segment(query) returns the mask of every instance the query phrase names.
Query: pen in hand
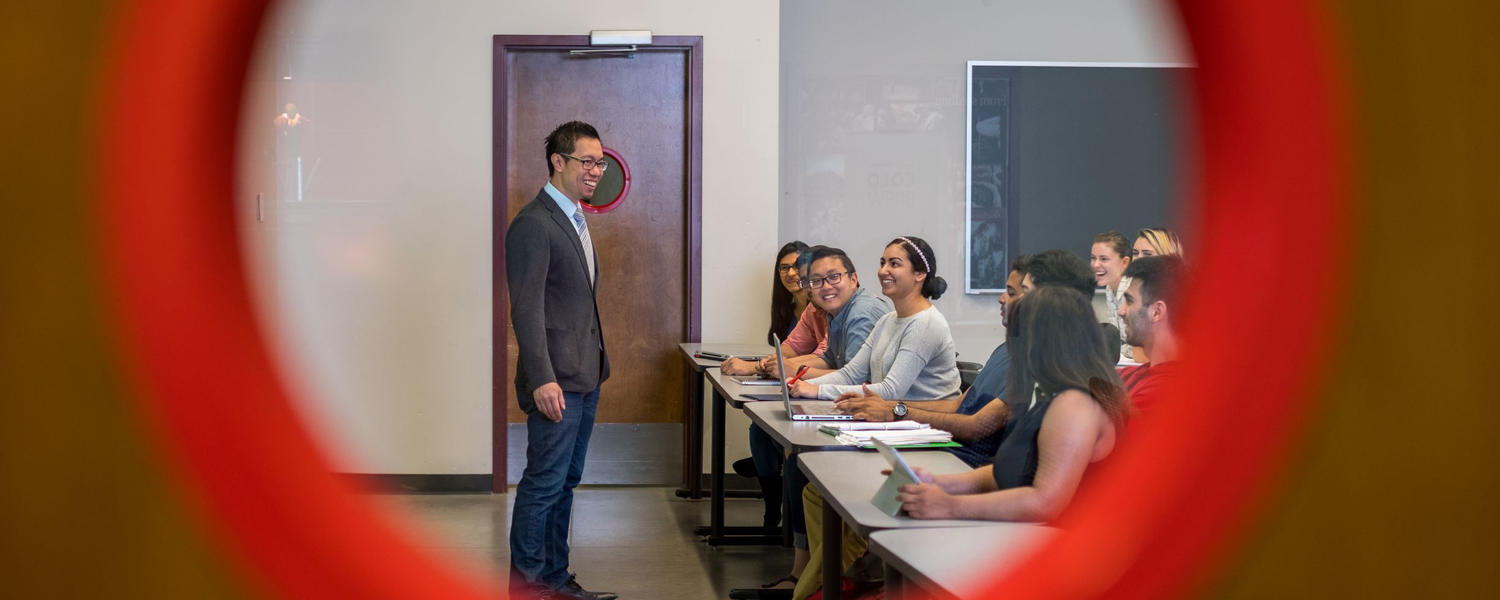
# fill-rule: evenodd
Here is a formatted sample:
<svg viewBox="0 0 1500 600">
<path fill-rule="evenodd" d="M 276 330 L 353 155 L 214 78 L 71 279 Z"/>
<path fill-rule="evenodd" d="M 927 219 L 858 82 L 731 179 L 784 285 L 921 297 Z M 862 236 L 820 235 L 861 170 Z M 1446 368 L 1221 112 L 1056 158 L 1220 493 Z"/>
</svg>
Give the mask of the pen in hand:
<svg viewBox="0 0 1500 600">
<path fill-rule="evenodd" d="M 787 383 L 788 387 L 793 385 L 806 373 L 808 369 L 808 365 L 802 365 L 794 375 Z"/>
</svg>

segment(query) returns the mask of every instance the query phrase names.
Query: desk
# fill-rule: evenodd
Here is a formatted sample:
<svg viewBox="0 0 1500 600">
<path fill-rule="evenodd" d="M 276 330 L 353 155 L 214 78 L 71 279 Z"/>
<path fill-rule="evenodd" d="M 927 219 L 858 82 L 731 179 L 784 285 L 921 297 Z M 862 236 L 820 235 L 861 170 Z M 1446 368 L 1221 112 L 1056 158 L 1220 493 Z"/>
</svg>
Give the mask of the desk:
<svg viewBox="0 0 1500 600">
<path fill-rule="evenodd" d="M 994 524 L 987 521 L 965 520 L 924 520 L 901 516 L 892 517 L 880 511 L 869 500 L 886 480 L 879 472 L 889 467 L 882 456 L 872 452 L 814 452 L 803 454 L 799 462 L 811 484 L 817 486 L 823 496 L 823 582 L 838 582 L 842 572 L 841 563 L 842 524 L 847 522 L 856 533 L 866 537 L 874 530 L 906 528 L 951 528 Z M 925 450 L 921 451 L 903 451 L 902 455 L 911 467 L 921 467 L 934 474 L 961 473 L 972 469 L 949 452 Z M 838 600 L 839 591 L 837 583 L 824 586 L 824 599 Z"/>
<path fill-rule="evenodd" d="M 818 431 L 820 426 L 831 421 L 794 421 L 790 419 L 782 401 L 751 401 L 738 403 L 755 424 L 772 437 L 774 441 L 789 453 L 788 466 L 804 452 L 815 450 L 825 450 L 852 451 L 858 448 L 838 443 L 835 437 Z M 792 508 L 789 502 L 800 502 L 800 490 L 794 490 L 793 480 L 787 476 L 783 501 L 783 514 L 788 516 L 782 531 L 782 544 L 792 546 L 792 533 L 790 519 Z M 803 403 L 832 402 L 807 399 L 793 401 Z"/>
<path fill-rule="evenodd" d="M 709 546 L 734 545 L 759 545 L 782 544 L 786 534 L 774 535 L 764 527 L 729 527 L 724 525 L 724 500 L 727 494 L 724 489 L 726 413 L 728 407 L 740 408 L 748 403 L 740 397 L 745 393 L 764 393 L 768 386 L 743 386 L 716 369 L 705 369 L 705 375 L 712 388 L 710 482 L 710 526 L 695 528 L 694 534 L 707 536 Z M 762 404 L 758 401 L 748 401 L 750 405 Z"/>
<path fill-rule="evenodd" d="M 927 594 L 907 594 L 907 584 L 915 584 L 934 594 L 956 597 L 981 576 L 990 580 L 1019 562 L 1017 558 L 1042 544 L 1058 533 L 1057 529 L 1041 525 L 1021 523 L 991 523 L 986 525 L 955 528 L 909 528 L 873 532 L 870 536 L 870 551 L 883 560 L 886 566 L 886 599 L 899 600 L 904 597 L 927 597 Z"/>
<path fill-rule="evenodd" d="M 740 403 L 751 420 L 772 436 L 778 444 L 795 454 L 812 450 L 855 450 L 856 448 L 838 443 L 835 437 L 818 431 L 821 425 L 841 421 L 792 421 L 786 413 L 784 403 L 780 401 L 750 401 Z M 793 403 L 808 404 L 823 402 L 831 405 L 833 401 L 823 401 L 807 399 L 793 399 Z M 775 387 L 762 388 L 750 393 L 779 393 Z"/>
<path fill-rule="evenodd" d="M 704 497 L 701 480 L 703 435 L 702 414 L 702 399 L 704 392 L 704 371 L 709 370 L 717 371 L 721 361 L 697 358 L 693 355 L 703 350 L 738 356 L 763 356 L 771 351 L 770 345 L 758 344 L 680 343 L 679 347 L 687 364 L 683 411 L 685 423 L 683 445 L 683 487 L 675 491 L 678 497 L 696 499 Z"/>
</svg>

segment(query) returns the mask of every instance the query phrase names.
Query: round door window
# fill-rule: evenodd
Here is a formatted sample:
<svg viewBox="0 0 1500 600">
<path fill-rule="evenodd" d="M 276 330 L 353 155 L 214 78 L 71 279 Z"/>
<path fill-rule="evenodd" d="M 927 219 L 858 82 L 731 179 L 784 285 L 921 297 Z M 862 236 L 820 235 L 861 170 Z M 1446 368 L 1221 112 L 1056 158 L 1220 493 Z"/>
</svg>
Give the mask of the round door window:
<svg viewBox="0 0 1500 600">
<path fill-rule="evenodd" d="M 587 201 L 580 203 L 584 211 L 591 213 L 603 213 L 611 211 L 618 207 L 629 194 L 631 186 L 631 172 L 627 162 L 618 152 L 605 146 L 603 152 L 610 162 L 610 166 L 603 172 L 597 185 L 593 197 Z"/>
</svg>

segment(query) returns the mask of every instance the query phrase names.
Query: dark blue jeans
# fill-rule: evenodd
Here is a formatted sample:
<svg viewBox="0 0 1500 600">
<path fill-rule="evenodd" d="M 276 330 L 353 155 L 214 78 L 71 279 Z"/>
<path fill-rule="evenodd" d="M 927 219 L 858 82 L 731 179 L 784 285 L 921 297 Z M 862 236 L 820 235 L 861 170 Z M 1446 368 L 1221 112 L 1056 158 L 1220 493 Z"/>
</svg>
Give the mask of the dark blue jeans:
<svg viewBox="0 0 1500 600">
<path fill-rule="evenodd" d="M 568 580 L 568 535 L 574 488 L 580 483 L 600 392 L 597 388 L 588 394 L 564 392 L 566 406 L 561 422 L 554 423 L 537 410 L 527 414 L 528 441 L 526 466 L 518 486 L 511 521 L 510 544 L 512 579 L 520 575 L 529 585 L 545 588 L 558 588 Z"/>
<path fill-rule="evenodd" d="M 793 533 L 794 547 L 807 549 L 805 517 L 802 500 L 802 489 L 809 481 L 795 462 L 786 462 L 782 449 L 772 437 L 754 423 L 750 427 L 749 444 L 758 476 L 767 477 L 779 474 L 783 477 L 783 498 L 765 498 L 765 502 L 786 502 L 785 518 L 789 521 Z"/>
<path fill-rule="evenodd" d="M 753 462 L 758 476 L 767 477 L 780 474 L 784 458 L 782 449 L 773 438 L 753 422 L 749 427 L 749 445 Z"/>
</svg>

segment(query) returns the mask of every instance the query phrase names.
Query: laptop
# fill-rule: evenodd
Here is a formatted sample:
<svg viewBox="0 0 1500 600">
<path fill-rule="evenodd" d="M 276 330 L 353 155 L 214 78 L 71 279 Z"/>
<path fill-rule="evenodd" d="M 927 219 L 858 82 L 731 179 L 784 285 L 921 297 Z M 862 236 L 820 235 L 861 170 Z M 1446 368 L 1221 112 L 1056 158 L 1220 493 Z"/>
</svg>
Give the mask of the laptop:
<svg viewBox="0 0 1500 600">
<path fill-rule="evenodd" d="M 780 337 L 773 334 L 773 339 L 778 359 L 778 367 L 779 381 L 783 382 L 780 387 L 781 399 L 784 403 L 790 419 L 794 421 L 854 421 L 853 415 L 840 412 L 830 404 L 817 404 L 793 403 L 790 398 L 789 391 L 789 386 L 785 385 L 787 378 L 785 371 L 785 358 L 782 352 Z M 765 400 L 771 400 L 775 397 L 766 397 L 746 394 L 747 397 Z"/>
</svg>

